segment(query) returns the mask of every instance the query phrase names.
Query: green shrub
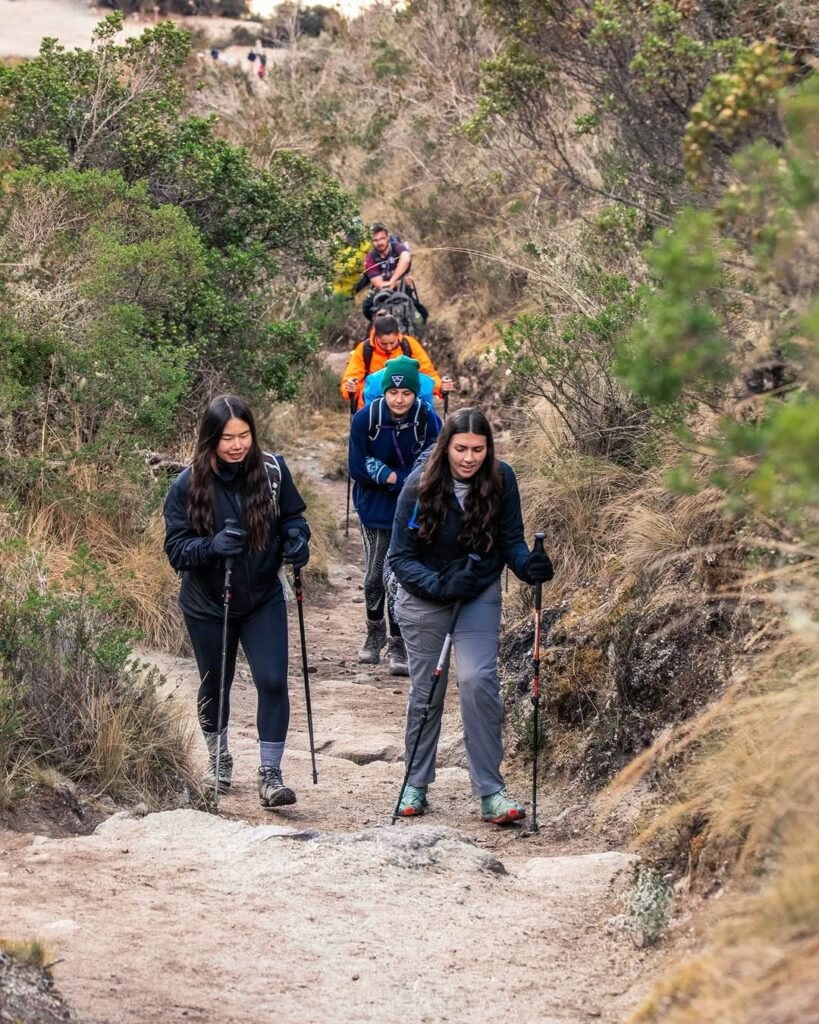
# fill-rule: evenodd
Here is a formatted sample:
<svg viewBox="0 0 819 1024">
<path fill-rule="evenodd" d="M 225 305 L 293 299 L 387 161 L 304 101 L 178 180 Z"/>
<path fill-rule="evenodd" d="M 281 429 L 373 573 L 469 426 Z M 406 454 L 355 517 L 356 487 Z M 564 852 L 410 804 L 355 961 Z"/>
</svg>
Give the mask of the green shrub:
<svg viewBox="0 0 819 1024">
<path fill-rule="evenodd" d="M 158 807 L 183 789 L 197 785 L 189 758 L 191 730 L 182 708 L 162 697 L 160 675 L 132 659 L 133 632 L 121 626 L 104 567 L 80 550 L 70 580 L 74 588 L 60 591 L 35 581 L 40 572 L 30 559 L 18 562 L 16 572 L 8 573 L 6 591 L 0 606 L 0 788 L 8 797 L 16 794 L 9 782 L 24 773 L 26 764 L 55 767 L 66 777 L 119 799 L 145 800 Z"/>
</svg>

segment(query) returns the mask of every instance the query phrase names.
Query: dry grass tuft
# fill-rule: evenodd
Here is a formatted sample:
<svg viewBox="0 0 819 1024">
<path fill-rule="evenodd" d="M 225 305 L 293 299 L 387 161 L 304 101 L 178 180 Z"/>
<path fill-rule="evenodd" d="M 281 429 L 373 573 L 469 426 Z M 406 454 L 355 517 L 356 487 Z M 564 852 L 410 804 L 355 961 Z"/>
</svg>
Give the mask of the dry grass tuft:
<svg viewBox="0 0 819 1024">
<path fill-rule="evenodd" d="M 720 547 L 727 543 L 731 532 L 731 525 L 724 516 L 725 496 L 716 490 L 705 490 L 694 495 L 676 496 L 661 486 L 649 486 L 621 495 L 604 510 L 602 526 L 607 534 L 617 536 L 617 558 L 623 569 L 645 576 L 676 571 L 682 562 L 713 563 Z"/>
<path fill-rule="evenodd" d="M 677 964 L 633 1016 L 630 1024 L 683 1024 L 692 1020 L 731 1021 L 740 1024 L 798 1024 L 814 1019 L 819 999 L 819 808 L 819 660 L 815 622 L 791 616 L 791 631 L 737 675 L 722 697 L 696 719 L 664 734 L 617 778 L 601 799 L 608 808 L 654 768 L 686 765 L 677 783 L 682 796 L 674 806 L 658 814 L 637 840 L 642 844 L 687 839 L 690 884 L 715 875 L 739 888 L 721 907 L 721 919 L 703 956 Z"/>
<path fill-rule="evenodd" d="M 535 476 L 528 474 L 521 480 L 521 489 L 526 518 L 526 535 L 530 542 L 534 532 L 541 531 L 546 534 L 545 545 L 556 566 L 555 580 L 550 586 L 550 601 L 577 586 L 579 582 L 598 575 L 612 548 L 614 539 L 605 525 L 605 510 L 625 493 L 632 493 L 635 483 L 633 474 L 608 462 L 580 457 L 572 457 L 542 467 Z"/>
<path fill-rule="evenodd" d="M 121 603 L 128 622 L 133 624 L 140 632 L 143 642 L 152 647 L 175 653 L 181 652 L 185 644 L 185 628 L 177 602 L 179 581 L 170 566 L 164 552 L 164 521 L 160 512 L 151 519 L 148 529 L 133 543 L 120 543 L 112 546 L 108 554 L 111 580 L 116 596 Z"/>
<path fill-rule="evenodd" d="M 89 789 L 121 799 L 146 801 L 150 806 L 163 806 L 183 790 L 197 791 L 198 784 L 190 758 L 192 732 L 185 708 L 163 697 L 159 673 L 133 660 L 130 653 L 131 638 L 120 622 L 120 610 L 112 599 L 106 572 L 86 562 L 56 588 L 42 569 L 43 557 L 24 547 L 22 551 L 5 548 L 0 551 L 6 586 L 0 608 L 0 650 L 3 664 L 0 679 L 0 799 L 8 803 L 33 785 L 47 785 L 46 770 L 52 766 L 68 779 L 83 783 Z"/>
<path fill-rule="evenodd" d="M 819 749 L 819 660 L 810 643 L 798 644 L 790 637 L 777 645 L 775 650 L 733 681 L 722 697 L 698 717 L 665 733 L 627 766 L 601 796 L 602 805 L 610 809 L 620 796 L 639 782 L 650 770 L 678 761 L 684 754 L 694 761 L 688 769 L 683 800 L 657 817 L 638 839 L 643 845 L 668 828 L 691 818 L 707 822 L 696 840 L 696 862 L 729 861 L 740 871 L 760 863 L 796 819 L 801 819 L 810 805 L 819 816 L 819 762 L 812 753 Z"/>
<path fill-rule="evenodd" d="M 16 940 L 0 937 L 0 952 L 25 965 L 41 970 L 47 970 L 49 965 L 53 966 L 53 958 L 46 945 L 40 939 Z"/>
<path fill-rule="evenodd" d="M 815 1020 L 819 997 L 819 865 L 816 854 L 819 843 L 819 820 L 815 814 L 782 836 L 782 856 L 775 873 L 755 892 L 731 897 L 724 909 L 724 916 L 708 949 L 701 956 L 678 963 L 630 1019 L 629 1024 L 687 1024 L 692 1021 L 728 1021 L 744 1024 L 804 1024 Z"/>
</svg>

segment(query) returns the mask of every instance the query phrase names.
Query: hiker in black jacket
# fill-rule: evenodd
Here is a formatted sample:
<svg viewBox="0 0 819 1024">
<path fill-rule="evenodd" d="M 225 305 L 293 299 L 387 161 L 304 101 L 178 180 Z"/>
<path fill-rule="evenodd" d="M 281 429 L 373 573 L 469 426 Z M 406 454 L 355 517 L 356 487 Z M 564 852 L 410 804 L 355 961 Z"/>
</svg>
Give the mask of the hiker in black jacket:
<svg viewBox="0 0 819 1024">
<path fill-rule="evenodd" d="M 506 564 L 525 584 L 552 579 L 552 563 L 545 552 L 530 551 L 525 541 L 519 493 L 513 469 L 495 457 L 492 429 L 483 413 L 472 407 L 451 414 L 423 466 L 415 466 L 398 499 L 388 559 L 399 584 L 394 610 L 406 647 L 411 682 L 405 727 L 406 755 L 409 773 L 397 814 L 405 818 L 420 815 L 426 810 L 428 785 L 435 779 L 435 762 L 447 683 L 448 657 L 437 686 L 432 681 L 447 633 L 452 635 L 457 661 L 458 688 L 467 758 L 473 794 L 481 799 L 481 819 L 503 825 L 526 816 L 524 807 L 508 795 L 501 772 L 503 707 L 497 670 L 498 641 L 501 619 L 501 572 Z"/>
<path fill-rule="evenodd" d="M 240 641 L 258 693 L 257 722 L 260 751 L 259 790 L 262 806 L 274 807 L 295 803 L 296 795 L 283 782 L 281 767 L 289 720 L 287 620 L 280 572 L 283 562 L 300 568 L 308 562 L 310 529 L 303 515 L 305 504 L 282 457 L 265 453 L 259 447 L 253 415 L 245 402 L 236 396 L 221 396 L 210 404 L 201 422 L 193 462 L 172 484 L 164 504 L 166 531 L 164 548 L 172 567 L 183 574 L 179 601 L 197 661 L 201 681 L 198 696 L 199 715 L 209 754 L 208 783 L 221 792 L 231 786 L 233 760 L 228 748 L 229 695 Z M 232 592 L 229 608 L 221 740 L 217 723 L 222 647 L 223 594 L 226 558 L 233 559 Z M 220 748 L 218 780 L 216 776 L 216 747 Z"/>
</svg>

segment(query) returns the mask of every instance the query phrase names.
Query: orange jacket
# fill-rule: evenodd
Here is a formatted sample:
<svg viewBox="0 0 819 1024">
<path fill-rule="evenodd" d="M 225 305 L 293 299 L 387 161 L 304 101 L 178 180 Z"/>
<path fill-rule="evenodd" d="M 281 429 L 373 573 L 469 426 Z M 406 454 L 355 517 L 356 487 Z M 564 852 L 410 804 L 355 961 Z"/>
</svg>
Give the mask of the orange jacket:
<svg viewBox="0 0 819 1024">
<path fill-rule="evenodd" d="M 350 398 L 344 382 L 353 377 L 358 380 L 358 388 L 356 394 L 356 408 L 363 408 L 363 392 L 365 375 L 364 342 L 359 342 L 352 353 L 341 380 L 340 393 L 346 402 Z M 419 371 L 431 377 L 435 383 L 435 394 L 441 398 L 441 379 L 425 350 L 418 340 L 410 336 L 402 336 L 409 345 L 411 357 L 419 361 Z M 372 355 L 369 372 L 373 373 L 383 369 L 388 359 L 404 354 L 400 347 L 387 354 L 378 343 L 377 338 L 371 339 Z"/>
</svg>

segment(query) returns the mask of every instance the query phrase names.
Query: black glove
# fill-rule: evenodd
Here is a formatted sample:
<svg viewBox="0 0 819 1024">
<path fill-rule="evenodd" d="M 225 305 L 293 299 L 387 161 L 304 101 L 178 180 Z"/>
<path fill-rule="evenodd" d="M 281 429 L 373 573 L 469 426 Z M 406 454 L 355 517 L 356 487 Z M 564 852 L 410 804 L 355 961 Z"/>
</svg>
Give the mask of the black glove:
<svg viewBox="0 0 819 1024">
<path fill-rule="evenodd" d="M 283 548 L 283 561 L 291 566 L 295 569 L 300 569 L 308 563 L 310 555 L 308 543 L 301 533 L 296 532 L 287 536 L 284 541 Z"/>
<path fill-rule="evenodd" d="M 485 580 L 475 572 L 476 562 L 464 559 L 454 563 L 441 573 L 441 578 L 443 597 L 449 600 L 470 600 L 476 597 L 486 586 Z"/>
<path fill-rule="evenodd" d="M 220 557 L 234 557 L 240 555 L 244 552 L 247 535 L 246 531 L 237 527 L 231 526 L 223 529 L 212 538 L 211 549 L 214 554 Z"/>
<path fill-rule="evenodd" d="M 554 575 L 554 571 L 552 563 L 548 555 L 544 552 L 531 552 L 523 565 L 523 573 L 527 581 L 532 584 L 546 582 L 550 581 Z"/>
</svg>

